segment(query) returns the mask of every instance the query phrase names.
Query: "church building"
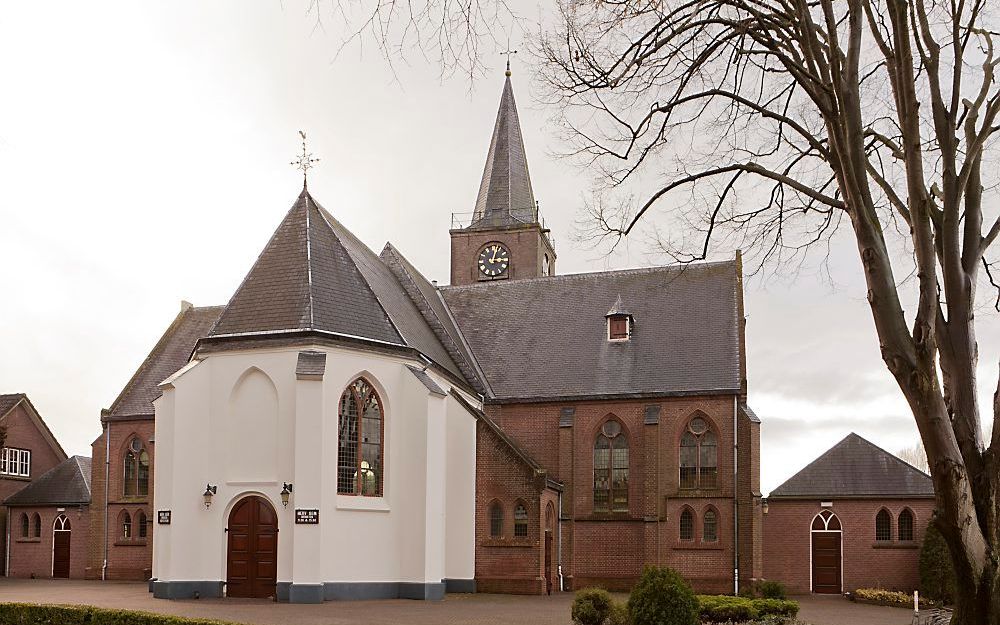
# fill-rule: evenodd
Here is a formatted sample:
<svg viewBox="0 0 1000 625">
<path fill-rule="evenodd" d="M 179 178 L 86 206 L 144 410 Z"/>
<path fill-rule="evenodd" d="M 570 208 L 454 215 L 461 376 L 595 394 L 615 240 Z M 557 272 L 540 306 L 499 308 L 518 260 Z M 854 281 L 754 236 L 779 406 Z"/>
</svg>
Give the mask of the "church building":
<svg viewBox="0 0 1000 625">
<path fill-rule="evenodd" d="M 645 564 L 672 565 L 701 592 L 729 592 L 762 574 L 759 420 L 748 406 L 741 260 L 560 276 L 552 236 L 539 217 L 508 71 L 473 213 L 452 221 L 450 286 L 430 281 L 390 243 L 377 255 L 337 220 L 338 206 L 325 207 L 304 187 L 225 307 L 184 307 L 111 408 L 102 414 L 103 433 L 94 443 L 88 577 L 151 580 L 155 597 L 270 597 L 290 602 L 399 597 L 439 600 L 446 592 L 546 593 L 597 585 L 623 591 L 636 582 Z"/>
</svg>

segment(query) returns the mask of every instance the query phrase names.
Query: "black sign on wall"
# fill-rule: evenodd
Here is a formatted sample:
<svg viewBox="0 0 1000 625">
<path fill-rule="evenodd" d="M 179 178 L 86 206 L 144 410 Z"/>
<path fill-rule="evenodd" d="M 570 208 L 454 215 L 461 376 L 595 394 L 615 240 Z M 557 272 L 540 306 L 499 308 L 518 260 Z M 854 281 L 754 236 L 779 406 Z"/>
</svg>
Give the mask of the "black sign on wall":
<svg viewBox="0 0 1000 625">
<path fill-rule="evenodd" d="M 171 510 L 159 510 L 157 513 L 157 520 L 158 524 L 165 525 L 169 525 L 171 522 Z"/>
<path fill-rule="evenodd" d="M 295 524 L 319 524 L 319 509 L 295 509 Z"/>
</svg>

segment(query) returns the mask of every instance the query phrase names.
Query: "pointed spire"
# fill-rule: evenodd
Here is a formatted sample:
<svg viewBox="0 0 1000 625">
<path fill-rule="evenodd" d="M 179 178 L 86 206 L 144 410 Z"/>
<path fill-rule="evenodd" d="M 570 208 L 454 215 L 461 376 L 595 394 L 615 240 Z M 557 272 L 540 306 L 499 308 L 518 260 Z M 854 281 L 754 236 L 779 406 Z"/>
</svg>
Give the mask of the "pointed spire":
<svg viewBox="0 0 1000 625">
<path fill-rule="evenodd" d="M 626 315 L 631 316 L 631 313 L 628 312 L 624 306 L 622 298 L 620 294 L 618 294 L 616 299 L 610 310 L 606 313 L 606 317 L 621 315 Z"/>
<path fill-rule="evenodd" d="M 472 225 L 476 227 L 512 225 L 537 222 L 537 209 L 531 185 L 521 131 L 510 76 L 508 70 L 474 213 Z"/>
</svg>

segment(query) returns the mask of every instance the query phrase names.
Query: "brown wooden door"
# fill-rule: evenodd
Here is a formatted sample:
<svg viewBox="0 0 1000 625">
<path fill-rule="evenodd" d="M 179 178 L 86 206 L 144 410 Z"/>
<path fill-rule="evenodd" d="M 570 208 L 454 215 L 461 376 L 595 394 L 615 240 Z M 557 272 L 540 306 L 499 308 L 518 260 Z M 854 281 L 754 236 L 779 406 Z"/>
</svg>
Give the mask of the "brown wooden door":
<svg viewBox="0 0 1000 625">
<path fill-rule="evenodd" d="M 71 531 L 67 530 L 55 530 L 53 533 L 53 567 L 52 576 L 55 578 L 69 578 L 70 574 L 70 555 Z"/>
<path fill-rule="evenodd" d="M 227 573 L 227 596 L 265 598 L 274 596 L 276 585 L 277 537 L 277 516 L 270 504 L 261 497 L 251 496 L 239 501 L 230 513 L 228 526 Z"/>
<path fill-rule="evenodd" d="M 551 531 L 545 531 L 545 555 L 544 559 L 545 563 L 546 587 L 547 594 L 551 594 L 553 585 L 552 559 L 553 537 Z"/>
<path fill-rule="evenodd" d="M 842 576 L 841 571 L 842 562 L 841 553 L 841 542 L 842 534 L 838 532 L 812 532 L 812 587 L 814 593 L 827 594 L 838 594 L 842 592 L 841 583 Z"/>
</svg>

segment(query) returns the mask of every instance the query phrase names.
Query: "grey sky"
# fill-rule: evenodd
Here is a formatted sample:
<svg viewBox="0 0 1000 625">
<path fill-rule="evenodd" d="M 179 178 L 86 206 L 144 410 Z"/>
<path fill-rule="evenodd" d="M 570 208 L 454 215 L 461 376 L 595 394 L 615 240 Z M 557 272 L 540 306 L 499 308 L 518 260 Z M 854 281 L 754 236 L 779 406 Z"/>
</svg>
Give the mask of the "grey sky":
<svg viewBox="0 0 1000 625">
<path fill-rule="evenodd" d="M 178 310 L 182 298 L 201 306 L 226 302 L 297 195 L 302 179 L 288 164 L 299 149 L 297 129 L 308 131 L 311 150 L 322 159 L 310 176 L 310 191 L 377 252 L 389 239 L 429 277 L 447 282 L 450 213 L 472 211 L 502 85 L 503 58 L 496 54 L 493 72 L 473 85 L 459 78 L 441 82 L 436 68 L 414 56 L 409 65 L 396 65 L 398 82 L 376 51 L 353 48 L 335 60 L 341 32 L 317 27 L 304 2 L 58 3 L 7 3 L 0 30 L 0 180 L 0 392 L 27 392 L 68 452 L 89 454 L 89 444 L 99 433 L 99 410 L 108 406 Z M 835 288 L 807 272 L 796 280 L 749 280 L 747 287 L 751 403 L 763 420 L 763 484 L 765 493 L 852 430 L 895 452 L 917 438 L 911 417 L 881 362 L 852 242 L 846 237 L 836 244 L 831 265 Z M 560 149 L 547 121 L 549 113 L 533 101 L 531 60 L 519 54 L 514 79 L 534 190 L 556 239 L 560 273 L 642 266 L 658 260 L 637 240 L 610 258 L 576 244 L 571 236 L 589 180 L 585 173 L 550 155 Z M 996 351 L 983 346 L 981 366 L 984 399 L 989 397 L 996 377 Z M 995 339 L 995 316 L 983 313 L 981 334 Z"/>
</svg>

